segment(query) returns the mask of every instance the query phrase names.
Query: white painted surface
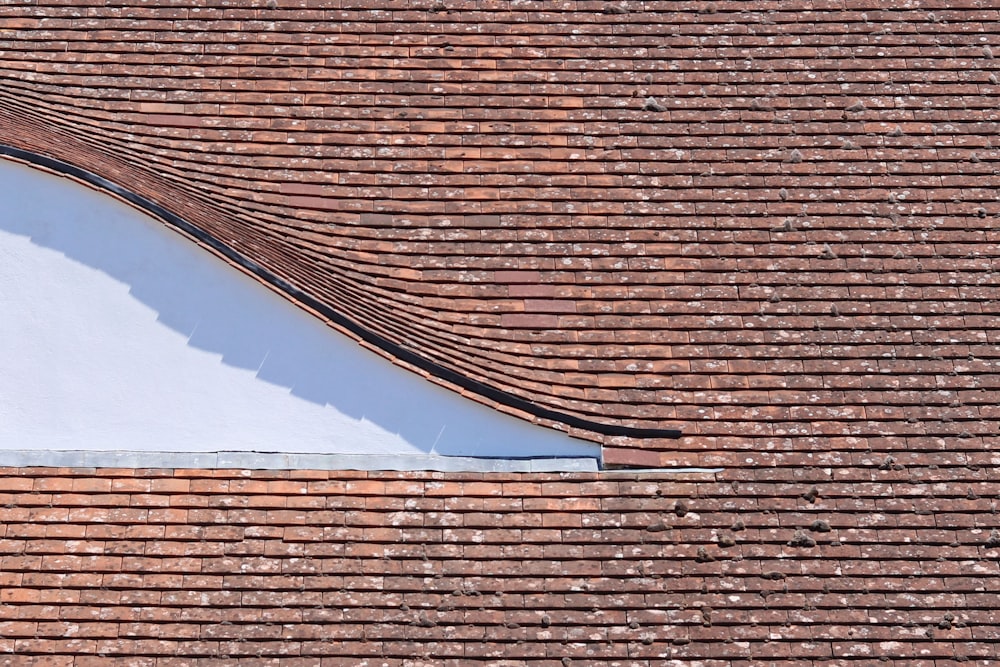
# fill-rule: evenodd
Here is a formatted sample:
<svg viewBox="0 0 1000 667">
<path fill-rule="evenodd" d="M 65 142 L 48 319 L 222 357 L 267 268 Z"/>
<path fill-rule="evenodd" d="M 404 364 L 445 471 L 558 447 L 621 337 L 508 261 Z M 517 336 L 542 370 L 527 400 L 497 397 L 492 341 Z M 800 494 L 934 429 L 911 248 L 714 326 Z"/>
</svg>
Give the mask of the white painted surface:
<svg viewBox="0 0 1000 667">
<path fill-rule="evenodd" d="M 480 457 L 568 456 L 598 457 L 599 447 L 494 411 L 434 385 L 366 351 L 254 281 L 147 216 L 111 198 L 65 179 L 0 159 L 0 448 L 11 450 L 112 450 L 162 452 L 262 452 L 396 455 L 432 454 Z"/>
</svg>

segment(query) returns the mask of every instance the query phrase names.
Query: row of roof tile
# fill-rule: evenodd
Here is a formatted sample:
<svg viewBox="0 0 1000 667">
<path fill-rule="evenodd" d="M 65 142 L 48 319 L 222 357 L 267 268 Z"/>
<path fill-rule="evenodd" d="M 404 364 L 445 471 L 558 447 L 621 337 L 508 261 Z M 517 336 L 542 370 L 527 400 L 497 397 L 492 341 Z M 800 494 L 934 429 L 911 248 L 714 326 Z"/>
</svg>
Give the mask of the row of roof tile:
<svg viewBox="0 0 1000 667">
<path fill-rule="evenodd" d="M 1000 536 L 995 529 L 996 469 L 965 470 L 969 481 L 915 480 L 903 466 L 885 466 L 878 481 L 837 482 L 820 469 L 796 469 L 797 481 L 746 482 L 729 473 L 672 475 L 583 474 L 455 474 L 31 469 L 6 469 L 0 479 L 1 647 L 23 659 L 45 656 L 54 665 L 80 665 L 85 656 L 161 665 L 229 660 L 233 664 L 335 664 L 338 656 L 395 665 L 516 662 L 648 665 L 668 659 L 724 664 L 766 660 L 880 660 L 887 664 L 995 658 L 994 588 Z"/>
</svg>

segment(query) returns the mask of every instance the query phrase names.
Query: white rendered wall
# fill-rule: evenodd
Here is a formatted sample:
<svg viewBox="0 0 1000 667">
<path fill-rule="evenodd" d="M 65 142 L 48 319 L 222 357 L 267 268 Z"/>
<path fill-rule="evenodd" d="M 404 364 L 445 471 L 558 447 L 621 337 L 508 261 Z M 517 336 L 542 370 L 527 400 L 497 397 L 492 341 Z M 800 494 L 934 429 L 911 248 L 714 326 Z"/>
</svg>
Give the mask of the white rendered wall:
<svg viewBox="0 0 1000 667">
<path fill-rule="evenodd" d="M 62 178 L 0 159 L 0 450 L 114 450 L 158 452 L 242 451 L 382 455 L 432 454 L 485 457 L 598 456 L 598 446 L 503 415 L 434 385 L 377 357 L 161 224 L 114 199 Z"/>
</svg>

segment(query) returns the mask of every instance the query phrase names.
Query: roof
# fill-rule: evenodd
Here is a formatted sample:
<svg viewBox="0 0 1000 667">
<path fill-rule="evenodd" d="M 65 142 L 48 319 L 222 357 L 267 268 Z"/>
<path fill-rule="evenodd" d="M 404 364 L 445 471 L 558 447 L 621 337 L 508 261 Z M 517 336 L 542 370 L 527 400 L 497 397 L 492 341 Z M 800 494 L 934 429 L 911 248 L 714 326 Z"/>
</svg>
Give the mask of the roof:
<svg viewBox="0 0 1000 667">
<path fill-rule="evenodd" d="M 967 434 L 976 448 L 992 431 L 997 330 L 995 128 L 997 10 L 966 3 L 818 3 L 670 2 L 374 2 L 238 2 L 86 3 L 48 1 L 3 7 L 3 144 L 80 167 L 151 201 L 294 290 L 298 300 L 343 317 L 333 323 L 400 362 L 483 401 L 530 418 L 525 403 L 598 424 L 683 429 L 693 446 L 678 454 L 676 442 L 574 429 L 575 434 L 603 442 L 612 465 L 727 464 L 743 450 L 863 448 L 889 437 L 910 451 Z M 500 406 L 503 395 L 524 400 L 513 407 Z"/>
<path fill-rule="evenodd" d="M 662 664 L 669 659 L 713 665 L 874 663 L 923 665 L 996 659 L 998 392 L 997 102 L 1000 11 L 978 1 L 701 2 L 552 0 L 322 0 L 38 1 L 0 7 L 0 141 L 7 154 L 86 178 L 156 210 L 200 243 L 396 362 L 487 404 L 603 443 L 606 466 L 721 468 L 715 473 L 614 472 L 494 474 L 12 469 L 3 540 L 2 648 L 80 666 L 87 655 L 104 664 L 211 664 L 225 654 L 247 665 L 427 664 Z M 683 429 L 681 441 L 602 428 Z"/>
<path fill-rule="evenodd" d="M 0 650 L 35 665 L 275 665 L 305 667 L 348 665 L 658 665 L 839 664 L 944 665 L 995 660 L 1000 631 L 996 619 L 997 549 L 994 508 L 997 477 L 981 468 L 957 484 L 950 469 L 860 470 L 831 475 L 819 469 L 732 471 L 722 474 L 555 473 L 551 474 L 334 473 L 20 468 L 2 470 Z"/>
</svg>

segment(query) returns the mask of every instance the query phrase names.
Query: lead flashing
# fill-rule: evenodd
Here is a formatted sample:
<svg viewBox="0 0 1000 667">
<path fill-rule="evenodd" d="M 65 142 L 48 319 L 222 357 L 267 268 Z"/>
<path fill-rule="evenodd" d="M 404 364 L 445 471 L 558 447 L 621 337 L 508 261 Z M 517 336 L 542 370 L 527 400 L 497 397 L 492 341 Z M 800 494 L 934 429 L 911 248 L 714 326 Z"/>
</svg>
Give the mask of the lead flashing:
<svg viewBox="0 0 1000 667">
<path fill-rule="evenodd" d="M 502 472 L 523 473 L 546 472 L 597 472 L 600 468 L 597 458 L 511 458 L 455 457 L 415 453 L 411 455 L 383 455 L 292 453 L 227 451 L 211 452 L 159 452 L 68 450 L 0 450 L 0 467 L 126 468 L 287 470 L 431 471 L 436 472 Z"/>
</svg>

